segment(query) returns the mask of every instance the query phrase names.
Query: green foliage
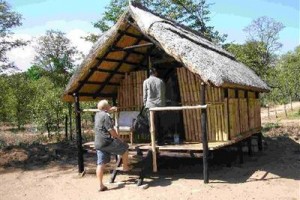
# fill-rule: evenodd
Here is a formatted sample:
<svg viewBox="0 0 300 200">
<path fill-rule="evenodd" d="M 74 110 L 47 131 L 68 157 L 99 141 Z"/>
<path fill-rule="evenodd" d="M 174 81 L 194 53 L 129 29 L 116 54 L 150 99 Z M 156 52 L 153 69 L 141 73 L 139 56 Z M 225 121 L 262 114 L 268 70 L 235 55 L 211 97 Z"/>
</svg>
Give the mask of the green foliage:
<svg viewBox="0 0 300 200">
<path fill-rule="evenodd" d="M 40 67 L 36 65 L 34 65 L 30 67 L 26 72 L 26 74 L 30 80 L 37 80 L 41 78 L 45 73 L 45 70 L 44 70 Z"/>
<path fill-rule="evenodd" d="M 60 86 L 65 86 L 73 71 L 74 71 L 75 65 L 74 63 L 81 57 L 81 55 L 74 46 L 71 45 L 71 41 L 67 38 L 63 32 L 60 31 L 48 30 L 45 35 L 40 37 L 37 41 L 37 45 L 35 47 L 36 55 L 34 61 L 35 67 L 31 70 L 35 70 L 31 73 L 37 73 L 43 72 L 43 75 L 48 76 L 56 84 Z M 42 68 L 38 71 L 37 68 Z"/>
<path fill-rule="evenodd" d="M 16 40 L 12 39 L 13 32 L 12 31 L 13 28 L 17 27 L 22 25 L 21 20 L 21 15 L 17 13 L 12 11 L 10 6 L 6 1 L 2 0 L 0 0 L 0 40 L 1 38 L 0 47 L 0 72 L 2 72 L 7 69 L 10 68 L 17 68 L 12 64 L 14 63 L 9 63 L 8 59 L 6 55 L 7 52 L 14 48 L 22 46 L 26 44 L 27 43 L 21 40 Z"/>
<path fill-rule="evenodd" d="M 56 124 L 58 130 L 60 121 L 62 121 L 63 114 L 65 106 L 63 102 L 62 102 L 60 98 L 62 93 L 62 89 L 55 86 L 55 85 L 50 79 L 46 77 L 43 77 L 33 82 L 33 86 L 36 92 L 36 94 L 32 100 L 34 105 L 33 110 L 33 121 L 38 126 L 40 130 L 45 130 L 50 129 L 50 127 L 54 124 Z"/>
<path fill-rule="evenodd" d="M 227 36 L 221 34 L 217 31 L 215 31 L 213 26 L 208 26 L 208 22 L 210 21 L 210 7 L 212 4 L 207 3 L 206 0 L 143 0 L 139 0 L 134 2 L 136 2 L 157 13 L 177 22 L 187 26 L 196 31 L 198 31 L 208 38 L 217 43 L 224 42 Z M 110 4 L 107 6 L 102 18 L 94 23 L 94 27 L 100 29 L 101 32 L 107 31 L 112 25 L 116 23 L 121 14 L 126 10 L 128 5 L 128 1 L 120 0 L 111 0 Z M 98 37 L 92 34 L 85 39 L 95 42 Z"/>
<path fill-rule="evenodd" d="M 267 97 L 269 101 L 276 103 L 286 104 L 290 101 L 295 100 L 300 100 L 300 45 L 293 52 L 289 52 L 281 56 L 273 70 L 272 70 L 268 79 L 269 84 L 273 87 L 272 91 Z"/>
<path fill-rule="evenodd" d="M 261 55 L 266 53 L 266 45 L 265 47 L 264 43 L 252 41 L 251 42 L 247 42 L 244 44 L 229 44 L 225 46 L 225 49 L 234 54 L 237 60 L 243 63 L 250 68 L 255 71 L 255 73 L 261 77 L 266 77 L 268 70 L 269 72 L 269 67 L 265 64 L 263 59 Z"/>
<path fill-rule="evenodd" d="M 8 77 L 4 75 L 3 75 L 1 76 L 0 77 L 0 103 L 0 121 L 5 122 L 9 122 L 12 117 L 11 112 L 10 112 L 13 108 L 14 99 L 12 87 L 11 89 L 8 79 Z"/>
</svg>

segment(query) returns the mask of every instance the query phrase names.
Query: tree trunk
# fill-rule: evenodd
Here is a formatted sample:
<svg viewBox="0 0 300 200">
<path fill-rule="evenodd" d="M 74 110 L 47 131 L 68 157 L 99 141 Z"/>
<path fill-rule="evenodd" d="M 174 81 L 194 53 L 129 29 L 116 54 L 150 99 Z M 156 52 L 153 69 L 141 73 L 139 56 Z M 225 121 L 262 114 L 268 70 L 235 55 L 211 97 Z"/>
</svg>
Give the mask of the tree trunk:
<svg viewBox="0 0 300 200">
<path fill-rule="evenodd" d="M 59 114 L 57 111 L 56 116 L 57 119 L 56 120 L 56 125 L 57 133 L 59 133 L 59 128 L 60 130 L 59 124 L 60 120 L 59 122 Z"/>
<path fill-rule="evenodd" d="M 65 115 L 65 139 L 68 140 L 68 115 Z"/>
<path fill-rule="evenodd" d="M 49 140 L 51 137 L 50 129 L 49 124 L 50 123 L 46 123 L 46 127 L 48 135 Z"/>
<path fill-rule="evenodd" d="M 293 112 L 293 110 L 292 97 L 290 95 L 290 101 L 291 109 Z"/>
<path fill-rule="evenodd" d="M 286 104 L 284 104 L 285 117 L 286 116 L 287 118 L 287 113 Z"/>
<path fill-rule="evenodd" d="M 275 112 L 275 117 L 278 118 L 277 112 L 276 105 L 274 106 Z"/>
</svg>

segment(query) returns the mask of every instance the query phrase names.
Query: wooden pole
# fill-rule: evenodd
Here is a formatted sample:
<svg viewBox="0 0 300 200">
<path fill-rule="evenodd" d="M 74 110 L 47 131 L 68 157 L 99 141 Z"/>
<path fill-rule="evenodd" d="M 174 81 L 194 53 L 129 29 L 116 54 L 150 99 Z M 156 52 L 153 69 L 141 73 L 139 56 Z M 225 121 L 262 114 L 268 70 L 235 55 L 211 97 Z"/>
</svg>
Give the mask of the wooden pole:
<svg viewBox="0 0 300 200">
<path fill-rule="evenodd" d="M 150 125 L 151 141 L 152 150 L 153 166 L 153 172 L 157 172 L 157 166 L 156 149 L 155 136 L 155 132 L 154 115 L 154 111 L 150 111 Z"/>
<path fill-rule="evenodd" d="M 262 151 L 263 150 L 262 137 L 262 133 L 261 132 L 257 134 L 258 142 L 258 147 L 259 151 Z"/>
<path fill-rule="evenodd" d="M 207 135 L 206 128 L 207 114 L 207 110 L 205 109 L 204 108 L 201 112 L 201 131 L 202 135 L 203 153 L 203 174 L 204 182 L 205 184 L 209 182 L 208 165 L 208 152 L 209 154 Z M 204 106 L 206 105 L 205 94 L 205 88 L 206 88 L 204 83 L 201 83 L 201 105 Z"/>
<path fill-rule="evenodd" d="M 65 115 L 65 139 L 68 140 L 68 115 Z"/>
<path fill-rule="evenodd" d="M 70 103 L 68 104 L 69 116 L 69 135 L 71 142 L 73 140 L 72 131 L 72 104 Z"/>
<path fill-rule="evenodd" d="M 76 121 L 75 119 L 76 125 L 76 137 L 78 153 L 78 169 L 79 173 L 82 173 L 84 170 L 83 150 L 82 145 L 81 125 L 81 117 L 80 106 L 79 97 L 77 93 L 74 94 L 75 104 L 75 113 Z"/>
</svg>

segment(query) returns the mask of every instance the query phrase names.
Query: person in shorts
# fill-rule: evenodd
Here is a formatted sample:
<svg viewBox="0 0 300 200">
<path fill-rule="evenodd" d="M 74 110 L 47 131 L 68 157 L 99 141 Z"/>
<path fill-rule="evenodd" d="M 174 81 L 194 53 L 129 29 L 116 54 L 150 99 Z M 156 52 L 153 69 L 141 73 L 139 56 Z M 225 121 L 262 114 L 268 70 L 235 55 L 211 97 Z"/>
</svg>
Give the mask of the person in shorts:
<svg viewBox="0 0 300 200">
<path fill-rule="evenodd" d="M 97 167 L 96 171 L 97 177 L 100 182 L 100 187 L 99 191 L 104 191 L 108 189 L 103 183 L 103 176 L 106 165 L 110 160 L 112 154 L 122 156 L 123 166 L 123 171 L 129 171 L 128 162 L 128 144 L 122 141 L 114 127 L 114 123 L 112 118 L 110 117 L 109 112 L 114 112 L 118 109 L 115 107 L 111 107 L 107 100 L 101 100 L 97 106 L 99 110 L 95 116 L 95 123 L 94 127 L 95 135 L 95 147 L 97 154 Z"/>
</svg>

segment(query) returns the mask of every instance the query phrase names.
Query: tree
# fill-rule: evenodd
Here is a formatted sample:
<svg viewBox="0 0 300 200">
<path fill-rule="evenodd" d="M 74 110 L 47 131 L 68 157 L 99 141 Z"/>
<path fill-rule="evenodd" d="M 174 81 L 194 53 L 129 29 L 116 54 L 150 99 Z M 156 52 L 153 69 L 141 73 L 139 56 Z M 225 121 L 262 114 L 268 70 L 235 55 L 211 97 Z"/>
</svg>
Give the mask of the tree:
<svg viewBox="0 0 300 200">
<path fill-rule="evenodd" d="M 21 40 L 16 40 L 12 38 L 13 34 L 14 33 L 10 30 L 14 28 L 22 25 L 21 20 L 21 15 L 15 12 L 11 11 L 11 7 L 10 6 L 6 1 L 2 0 L 0 0 L 0 73 L 9 68 L 12 68 L 17 69 L 8 59 L 6 55 L 7 52 L 14 48 L 22 46 L 26 44 L 26 42 Z"/>
<path fill-rule="evenodd" d="M 45 35 L 38 38 L 37 43 L 35 47 L 36 55 L 34 59 L 34 65 L 39 67 L 43 69 L 46 76 L 50 77 L 54 83 L 60 86 L 64 86 L 67 82 L 75 68 L 75 62 L 80 58 L 81 54 L 77 51 L 76 47 L 72 46 L 71 41 L 67 38 L 63 32 L 60 31 L 48 30 Z"/>
<path fill-rule="evenodd" d="M 35 95 L 35 91 L 32 87 L 31 81 L 27 78 L 25 73 L 17 73 L 19 74 L 15 74 L 8 77 L 8 81 L 10 88 L 12 92 L 12 96 L 11 100 L 12 108 L 10 111 L 11 121 L 15 123 L 19 129 L 24 125 L 29 122 L 30 122 L 32 114 L 32 99 Z"/>
<path fill-rule="evenodd" d="M 187 26 L 194 30 L 199 32 L 216 43 L 224 42 L 227 36 L 228 35 L 223 35 L 213 29 L 215 28 L 207 25 L 210 20 L 210 13 L 209 9 L 212 4 L 207 3 L 206 0 L 138 0 L 137 3 L 139 3 L 153 11 L 170 19 Z M 98 28 L 103 32 L 108 30 L 112 25 L 116 23 L 121 14 L 125 11 L 128 5 L 128 1 L 120 0 L 111 0 L 110 4 L 107 6 L 102 18 L 94 23 L 94 27 Z M 95 42 L 99 36 L 92 34 L 85 39 Z"/>
<path fill-rule="evenodd" d="M 265 64 L 263 59 L 261 55 L 265 53 L 266 51 L 266 46 L 264 43 L 253 41 L 249 41 L 244 44 L 227 44 L 224 48 L 233 54 L 234 54 L 237 60 L 243 63 L 250 68 L 255 71 L 255 73 L 261 77 L 265 77 L 269 69 L 268 68 Z"/>
<path fill-rule="evenodd" d="M 10 86 L 8 78 L 6 75 L 1 75 L 0 78 L 0 91 L 6 91 L 4 92 L 0 92 L 0 121 L 3 122 L 11 122 L 12 120 L 12 116 L 11 111 L 14 110 L 13 103 L 13 92 Z"/>
<path fill-rule="evenodd" d="M 262 55 L 263 62 L 265 66 L 270 66 L 274 60 L 273 57 L 274 53 L 279 50 L 282 46 L 282 45 L 279 41 L 279 32 L 283 30 L 285 26 L 280 22 L 278 22 L 272 18 L 271 18 L 264 16 L 256 19 L 251 22 L 251 24 L 244 28 L 244 30 L 248 35 L 248 41 L 255 41 L 261 43 L 265 45 L 266 50 Z"/>
<path fill-rule="evenodd" d="M 33 104 L 35 105 L 33 109 L 33 118 L 35 123 L 39 128 L 41 130 L 47 130 L 49 138 L 50 136 L 51 128 L 54 124 L 58 133 L 60 127 L 60 123 L 64 116 L 64 109 L 65 105 L 60 99 L 62 92 L 61 88 L 55 86 L 51 79 L 47 77 L 42 77 L 37 80 L 33 82 L 33 86 L 37 94 L 32 99 Z"/>
</svg>

